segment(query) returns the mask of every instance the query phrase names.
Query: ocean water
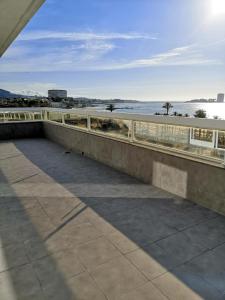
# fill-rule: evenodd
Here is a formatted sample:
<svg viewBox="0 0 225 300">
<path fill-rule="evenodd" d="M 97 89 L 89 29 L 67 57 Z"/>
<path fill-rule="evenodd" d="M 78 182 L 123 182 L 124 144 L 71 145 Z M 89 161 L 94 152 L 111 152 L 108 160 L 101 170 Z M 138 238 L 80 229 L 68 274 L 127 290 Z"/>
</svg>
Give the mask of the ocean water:
<svg viewBox="0 0 225 300">
<path fill-rule="evenodd" d="M 207 118 L 214 118 L 212 117 L 217 116 L 221 119 L 225 119 L 225 103 L 189 103 L 175 102 L 171 102 L 172 106 L 174 107 L 170 110 L 169 114 L 173 114 L 175 112 L 185 114 L 187 113 L 188 115 L 193 116 L 196 110 L 201 109 L 205 110 L 207 115 Z M 157 112 L 161 113 L 165 113 L 166 111 L 162 107 L 164 103 L 165 102 L 141 102 L 137 103 L 133 103 L 135 104 L 126 103 L 114 105 L 118 108 L 115 112 L 129 113 L 146 114 L 154 114 Z M 102 106 L 100 110 L 105 109 Z"/>
<path fill-rule="evenodd" d="M 207 118 L 212 118 L 217 115 L 221 119 L 225 119 L 225 103 L 198 103 L 170 102 L 173 106 L 169 113 L 172 114 L 176 111 L 177 113 L 188 114 L 189 116 L 193 116 L 196 110 L 201 109 L 205 110 L 207 114 Z M 147 114 L 152 115 L 157 112 L 161 113 L 165 113 L 165 109 L 162 108 L 164 102 L 140 102 L 136 103 L 119 103 L 115 105 L 116 109 L 115 112 L 135 114 Z M 26 110 L 33 111 L 39 111 L 43 108 L 0 108 L 0 111 L 22 111 Z M 91 109 L 101 111 L 105 111 L 107 105 L 99 105 L 101 106 L 91 108 Z M 51 110 L 59 110 L 53 108 Z M 67 112 L 73 110 L 66 110 Z"/>
</svg>

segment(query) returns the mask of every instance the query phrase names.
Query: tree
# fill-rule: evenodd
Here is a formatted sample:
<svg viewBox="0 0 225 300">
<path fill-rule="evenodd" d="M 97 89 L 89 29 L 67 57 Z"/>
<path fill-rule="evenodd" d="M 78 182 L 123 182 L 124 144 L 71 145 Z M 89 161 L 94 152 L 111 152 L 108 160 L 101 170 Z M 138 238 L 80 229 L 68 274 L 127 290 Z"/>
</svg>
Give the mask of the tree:
<svg viewBox="0 0 225 300">
<path fill-rule="evenodd" d="M 114 104 L 109 104 L 108 106 L 107 104 L 106 110 L 111 111 L 111 112 L 115 110 L 116 109 Z"/>
<path fill-rule="evenodd" d="M 195 118 L 206 118 L 207 114 L 206 116 L 206 111 L 202 109 L 200 109 L 196 111 L 194 115 Z"/>
<path fill-rule="evenodd" d="M 170 114 L 169 113 L 169 110 L 174 107 L 172 105 L 170 102 L 165 102 L 163 106 L 161 107 L 166 109 L 166 115 Z"/>
</svg>

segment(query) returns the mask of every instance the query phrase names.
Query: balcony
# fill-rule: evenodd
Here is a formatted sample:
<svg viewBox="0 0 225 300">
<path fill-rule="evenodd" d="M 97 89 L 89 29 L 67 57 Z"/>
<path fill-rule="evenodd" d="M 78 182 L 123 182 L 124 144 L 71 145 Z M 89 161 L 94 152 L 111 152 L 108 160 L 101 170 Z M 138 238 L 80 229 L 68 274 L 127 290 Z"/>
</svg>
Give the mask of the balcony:
<svg viewBox="0 0 225 300">
<path fill-rule="evenodd" d="M 128 299 L 224 299 L 225 295 L 225 239 L 224 192 L 223 121 L 186 119 L 151 117 L 76 111 L 76 113 L 43 111 L 34 113 L 30 112 L 1 113 L 0 130 L 0 171 L 0 244 L 0 299 Z"/>
</svg>

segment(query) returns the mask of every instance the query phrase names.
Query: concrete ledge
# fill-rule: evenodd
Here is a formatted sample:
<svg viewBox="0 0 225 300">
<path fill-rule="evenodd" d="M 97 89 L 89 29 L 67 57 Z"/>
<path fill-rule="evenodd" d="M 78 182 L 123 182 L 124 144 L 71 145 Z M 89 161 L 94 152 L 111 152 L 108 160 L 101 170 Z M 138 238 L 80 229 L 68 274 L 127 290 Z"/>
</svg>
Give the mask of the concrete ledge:
<svg viewBox="0 0 225 300">
<path fill-rule="evenodd" d="M 62 145 L 69 149 L 79 152 L 84 152 L 85 155 L 101 162 L 150 184 L 163 189 L 181 197 L 185 198 L 223 214 L 225 214 L 225 170 L 214 166 L 178 157 L 120 141 L 113 140 L 106 137 L 99 136 L 85 132 L 79 131 L 72 128 L 67 128 L 54 123 L 44 122 L 44 130 L 46 137 L 53 141 Z"/>
<path fill-rule="evenodd" d="M 0 140 L 16 139 L 21 138 L 26 138 L 43 137 L 43 124 L 44 123 L 35 121 L 36 122 L 14 122 L 0 123 Z"/>
</svg>

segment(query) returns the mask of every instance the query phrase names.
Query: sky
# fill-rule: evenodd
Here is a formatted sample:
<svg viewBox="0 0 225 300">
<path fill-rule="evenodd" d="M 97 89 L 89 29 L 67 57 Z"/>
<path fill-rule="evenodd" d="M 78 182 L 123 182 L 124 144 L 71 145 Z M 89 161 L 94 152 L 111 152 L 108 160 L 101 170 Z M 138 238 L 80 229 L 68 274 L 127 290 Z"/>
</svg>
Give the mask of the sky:
<svg viewBox="0 0 225 300">
<path fill-rule="evenodd" d="M 225 92 L 225 0 L 75 0 L 47 0 L 0 60 L 0 87 L 14 92 L 47 95 L 47 89 L 67 89 L 69 96 L 111 99 L 116 98 L 150 101 L 181 101 L 199 98 L 216 98 L 216 93 Z"/>
</svg>

